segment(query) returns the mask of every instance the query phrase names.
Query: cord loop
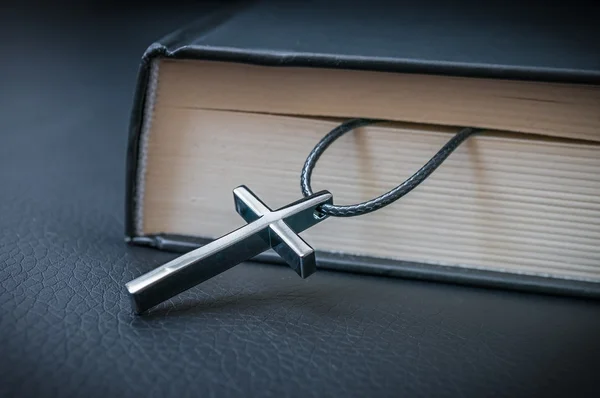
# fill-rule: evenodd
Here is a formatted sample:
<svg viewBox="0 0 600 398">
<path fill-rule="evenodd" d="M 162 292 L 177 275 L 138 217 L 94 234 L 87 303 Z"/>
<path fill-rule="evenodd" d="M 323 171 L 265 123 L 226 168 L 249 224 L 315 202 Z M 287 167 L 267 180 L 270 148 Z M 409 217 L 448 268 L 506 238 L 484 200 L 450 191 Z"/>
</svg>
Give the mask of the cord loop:
<svg viewBox="0 0 600 398">
<path fill-rule="evenodd" d="M 351 217 L 363 215 L 380 209 L 396 201 L 414 189 L 422 182 L 463 142 L 472 135 L 481 132 L 481 129 L 469 128 L 463 128 L 450 140 L 420 169 L 408 179 L 393 189 L 373 199 L 361 203 L 350 205 L 342 205 L 324 204 L 318 209 L 321 213 L 328 216 L 343 217 Z M 335 128 L 319 141 L 309 154 L 302 169 L 301 176 L 301 187 L 302 193 L 305 197 L 313 194 L 311 183 L 312 172 L 318 160 L 325 151 L 333 142 L 346 133 L 355 129 L 376 123 L 383 120 L 358 118 L 346 121 Z"/>
</svg>

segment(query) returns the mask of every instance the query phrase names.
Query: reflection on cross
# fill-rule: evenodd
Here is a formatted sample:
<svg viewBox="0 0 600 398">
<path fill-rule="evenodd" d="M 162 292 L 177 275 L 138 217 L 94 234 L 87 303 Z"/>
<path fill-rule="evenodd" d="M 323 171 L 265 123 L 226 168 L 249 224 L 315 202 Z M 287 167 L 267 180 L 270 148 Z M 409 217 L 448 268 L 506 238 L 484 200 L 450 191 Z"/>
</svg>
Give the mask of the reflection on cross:
<svg viewBox="0 0 600 398">
<path fill-rule="evenodd" d="M 323 204 L 332 202 L 332 195 L 325 191 L 314 194 L 275 211 L 271 210 L 244 185 L 233 190 L 236 209 L 248 224 L 141 276 L 127 283 L 126 287 L 131 297 L 135 313 L 141 313 L 170 298 L 218 274 L 271 248 L 275 251 L 304 279 L 316 270 L 314 250 L 297 234 L 325 219 L 317 215 L 317 208 Z"/>
</svg>

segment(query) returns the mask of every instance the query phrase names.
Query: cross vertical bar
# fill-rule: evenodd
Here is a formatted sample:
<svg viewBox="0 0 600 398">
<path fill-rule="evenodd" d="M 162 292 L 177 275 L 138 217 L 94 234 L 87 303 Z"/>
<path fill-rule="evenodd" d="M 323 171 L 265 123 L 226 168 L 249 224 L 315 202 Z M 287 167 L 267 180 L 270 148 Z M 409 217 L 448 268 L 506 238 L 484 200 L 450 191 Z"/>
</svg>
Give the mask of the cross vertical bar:
<svg viewBox="0 0 600 398">
<path fill-rule="evenodd" d="M 127 283 L 126 287 L 132 301 L 135 313 L 142 313 L 160 303 L 234 266 L 255 256 L 272 247 L 304 278 L 314 271 L 314 250 L 296 234 L 323 220 L 314 216 L 316 210 L 320 205 L 332 202 L 332 196 L 329 192 L 323 191 L 302 199 L 276 211 L 272 211 L 246 187 L 242 186 L 234 190 L 235 203 L 236 209 L 248 224 L 205 245 L 165 264 Z"/>
</svg>

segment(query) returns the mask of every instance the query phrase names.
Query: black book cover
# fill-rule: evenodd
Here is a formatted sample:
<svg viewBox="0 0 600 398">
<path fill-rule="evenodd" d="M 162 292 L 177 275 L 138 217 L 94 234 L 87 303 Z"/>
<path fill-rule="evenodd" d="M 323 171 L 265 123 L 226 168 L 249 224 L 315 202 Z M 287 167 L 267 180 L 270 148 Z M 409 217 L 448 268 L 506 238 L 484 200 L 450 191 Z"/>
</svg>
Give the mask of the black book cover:
<svg viewBox="0 0 600 398">
<path fill-rule="evenodd" d="M 332 1 L 310 2 L 265 2 L 230 2 L 198 18 L 195 22 L 176 31 L 149 46 L 142 56 L 131 117 L 128 144 L 125 235 L 128 242 L 167 250 L 185 252 L 206 243 L 204 239 L 180 236 L 139 236 L 135 233 L 136 185 L 138 173 L 139 148 L 151 62 L 156 58 L 200 59 L 268 65 L 282 67 L 293 66 L 348 69 L 555 82 L 600 85 L 600 26 L 594 18 L 597 5 L 578 6 L 572 2 L 560 5 L 546 4 L 495 4 L 470 1 L 448 2 L 338 2 Z M 318 252 L 318 265 L 322 268 L 489 287 L 600 298 L 600 284 L 586 282 L 454 267 L 428 265 Z M 276 256 L 266 253 L 256 259 L 267 262 L 280 262 Z"/>
</svg>

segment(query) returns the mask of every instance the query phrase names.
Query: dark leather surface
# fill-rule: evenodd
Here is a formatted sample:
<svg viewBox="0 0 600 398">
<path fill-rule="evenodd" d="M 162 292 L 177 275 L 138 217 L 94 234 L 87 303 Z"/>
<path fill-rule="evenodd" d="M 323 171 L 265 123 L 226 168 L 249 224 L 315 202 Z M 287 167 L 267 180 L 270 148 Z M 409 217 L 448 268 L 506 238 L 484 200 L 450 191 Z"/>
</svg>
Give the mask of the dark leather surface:
<svg viewBox="0 0 600 398">
<path fill-rule="evenodd" d="M 148 43 L 190 18 L 186 10 L 202 7 L 186 3 L 167 12 L 152 4 L 146 10 L 94 8 L 69 19 L 55 19 L 50 11 L 33 15 L 13 9 L 2 11 L 1 34 L 15 39 L 3 42 L 0 73 L 0 397 L 241 396 L 335 396 L 358 397 L 409 396 L 504 396 L 508 397 L 555 396 L 600 396 L 597 375 L 600 365 L 600 306 L 597 302 L 320 271 L 305 281 L 284 266 L 242 265 L 185 294 L 145 318 L 133 316 L 122 284 L 173 257 L 168 253 L 127 245 L 123 242 L 125 167 L 127 128 L 139 57 Z"/>
</svg>

